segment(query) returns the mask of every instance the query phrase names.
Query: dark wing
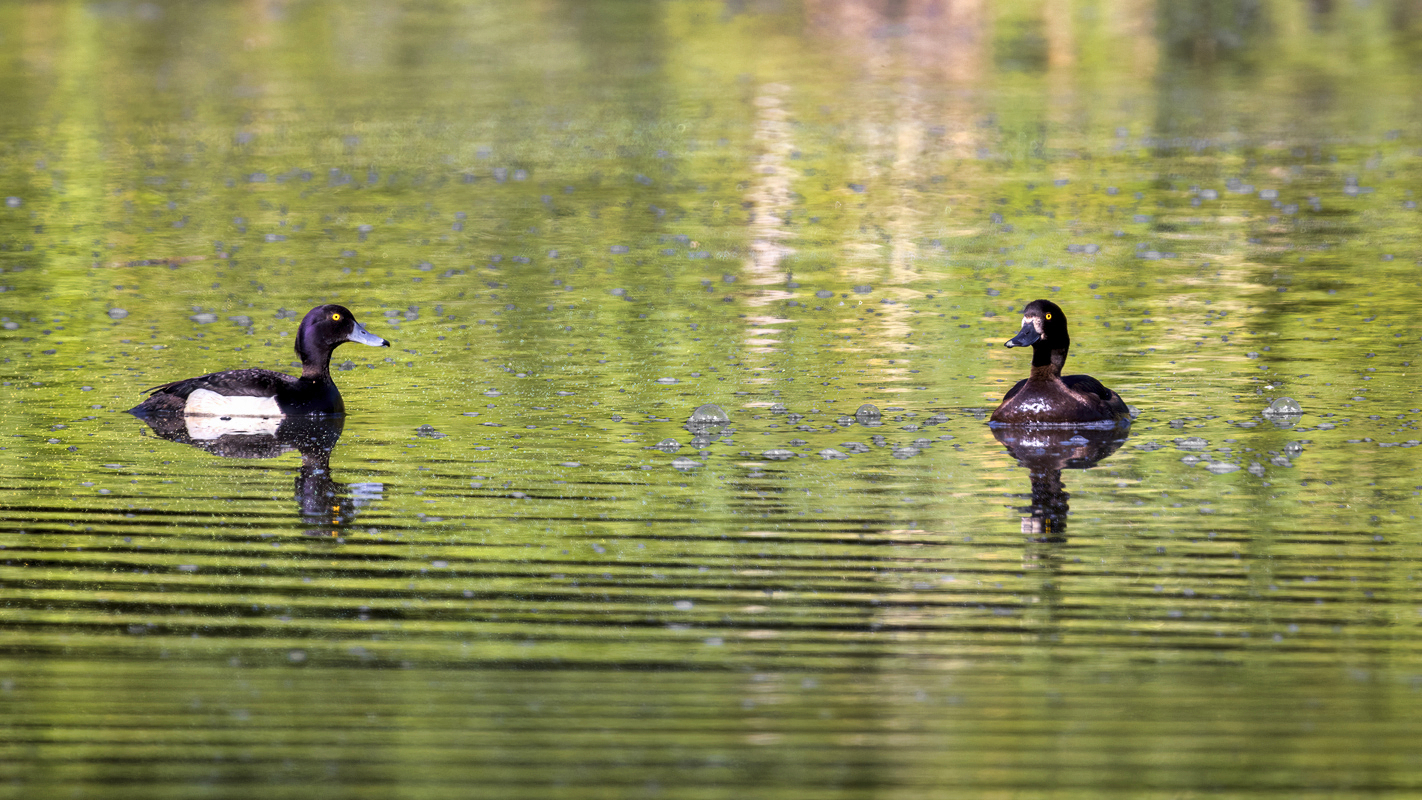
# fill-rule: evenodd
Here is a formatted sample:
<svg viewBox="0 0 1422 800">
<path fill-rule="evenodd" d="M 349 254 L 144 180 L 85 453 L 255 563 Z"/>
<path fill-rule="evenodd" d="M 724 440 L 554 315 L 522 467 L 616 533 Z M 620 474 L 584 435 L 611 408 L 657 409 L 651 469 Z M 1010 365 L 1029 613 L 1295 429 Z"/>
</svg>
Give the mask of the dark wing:
<svg viewBox="0 0 1422 800">
<path fill-rule="evenodd" d="M 1026 378 L 1018 381 L 1003 397 L 1002 403 L 1005 403 L 1014 397 L 1023 387 L 1027 382 Z"/>
<path fill-rule="evenodd" d="M 152 395 L 162 394 L 185 398 L 198 389 L 206 389 L 225 396 L 273 397 L 295 385 L 297 380 L 291 376 L 269 370 L 252 368 L 213 373 L 153 387 L 145 391 Z"/>
<path fill-rule="evenodd" d="M 1127 408 L 1123 400 L 1112 390 L 1106 387 L 1096 379 L 1087 375 L 1071 375 L 1062 377 L 1063 382 L 1071 390 L 1083 394 L 1097 397 L 1114 411 L 1125 412 Z"/>
</svg>

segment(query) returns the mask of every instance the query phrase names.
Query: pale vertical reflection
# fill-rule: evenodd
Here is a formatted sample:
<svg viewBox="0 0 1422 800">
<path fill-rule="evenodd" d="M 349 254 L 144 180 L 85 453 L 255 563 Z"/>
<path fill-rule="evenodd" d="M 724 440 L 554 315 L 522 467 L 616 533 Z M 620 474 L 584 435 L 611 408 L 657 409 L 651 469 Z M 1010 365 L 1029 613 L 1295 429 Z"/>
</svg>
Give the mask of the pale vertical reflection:
<svg viewBox="0 0 1422 800">
<path fill-rule="evenodd" d="M 1042 7 L 1043 33 L 1046 41 L 1045 102 L 1045 114 L 1050 126 L 1049 130 L 1070 132 L 1076 127 L 1074 117 L 1080 111 L 1084 98 L 1079 98 L 1076 92 L 1084 88 L 1078 85 L 1076 69 L 1076 44 L 1073 27 L 1073 17 L 1076 12 L 1075 4 L 1048 2 Z M 1058 173 L 1057 177 L 1067 177 Z"/>
<path fill-rule="evenodd" d="M 242 47 L 249 51 L 269 48 L 276 43 L 289 11 L 286 0 L 249 0 L 242 5 L 245 26 Z"/>
<path fill-rule="evenodd" d="M 754 210 L 751 223 L 751 240 L 745 272 L 748 280 L 755 285 L 768 285 L 781 280 L 779 265 L 793 250 L 784 243 L 792 235 L 785 227 L 784 220 L 791 207 L 791 185 L 787 162 L 793 149 L 792 130 L 784 99 L 791 89 L 779 82 L 763 85 L 754 102 L 756 108 L 754 140 L 759 151 L 753 171 L 755 176 L 746 195 Z M 789 293 L 781 292 L 779 297 L 759 296 L 752 304 L 762 304 L 786 297 Z"/>
<path fill-rule="evenodd" d="M 746 198 L 752 205 L 751 240 L 743 274 L 748 283 L 761 288 L 746 300 L 751 307 L 767 306 L 787 300 L 792 294 L 784 288 L 770 288 L 773 284 L 785 282 L 780 263 L 794 250 L 785 242 L 792 234 L 785 226 L 785 220 L 791 209 L 791 184 L 787 162 L 793 149 L 792 128 L 785 104 L 790 87 L 779 83 L 768 83 L 761 87 L 753 102 L 755 106 L 754 139 L 758 152 Z M 778 351 L 780 329 L 771 327 L 792 321 L 775 315 L 751 315 L 747 320 L 750 326 L 746 332 L 747 353 L 773 353 Z M 751 383 L 769 383 L 770 378 L 756 378 Z M 768 367 L 753 367 L 757 372 Z"/>
<path fill-rule="evenodd" d="M 1107 30 L 1112 39 L 1128 50 L 1128 67 L 1143 85 L 1152 81 L 1159 67 L 1159 40 L 1155 33 L 1158 24 L 1155 15 L 1155 3 L 1150 0 L 1124 0 L 1110 6 L 1106 12 Z"/>
<path fill-rule="evenodd" d="M 1073 17 L 1076 9 L 1073 3 L 1046 3 L 1043 7 L 1044 26 L 1047 51 L 1047 65 L 1049 73 L 1058 74 L 1074 67 L 1076 60 L 1076 46 L 1073 28 Z"/>
<path fill-rule="evenodd" d="M 912 340 L 909 322 L 912 309 L 903 302 L 923 295 L 914 284 L 947 276 L 924 273 L 920 265 L 920 239 L 947 211 L 936 202 L 927 203 L 920 187 L 936 173 L 954 171 L 956 162 L 971 158 L 975 147 L 973 92 L 982 83 L 988 65 L 983 3 L 934 0 L 872 3 L 826 0 L 806 4 L 810 32 L 831 42 L 837 53 L 856 62 L 862 80 L 850 90 L 850 101 L 864 107 L 857 138 L 863 146 L 853 173 L 863 177 L 876 222 L 842 244 L 845 257 L 841 268 L 850 283 L 874 286 L 870 301 L 877 314 L 858 339 L 861 346 L 894 355 L 892 367 L 886 358 L 875 366 L 882 376 L 906 381 L 914 365 L 902 356 L 919 348 Z"/>
<path fill-rule="evenodd" d="M 19 30 L 7 32 L 7 46 L 13 50 L 17 49 L 25 70 L 36 80 L 51 80 L 58 69 L 57 62 L 64 57 L 63 38 L 68 29 L 67 16 L 75 10 L 51 4 L 30 3 L 23 6 L 20 15 L 22 22 Z"/>
</svg>

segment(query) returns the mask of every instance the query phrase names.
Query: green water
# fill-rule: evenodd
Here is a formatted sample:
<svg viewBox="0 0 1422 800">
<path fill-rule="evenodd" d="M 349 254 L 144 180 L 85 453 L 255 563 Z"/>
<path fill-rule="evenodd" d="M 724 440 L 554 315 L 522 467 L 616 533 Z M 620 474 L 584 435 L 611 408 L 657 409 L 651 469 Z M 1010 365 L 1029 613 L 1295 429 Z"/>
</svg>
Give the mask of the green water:
<svg viewBox="0 0 1422 800">
<path fill-rule="evenodd" d="M 687 3 L 19 3 L 0 6 L 0 796 L 24 797 L 526 797 L 531 798 L 1412 797 L 1422 790 L 1422 602 L 1416 300 L 1422 17 L 1412 3 Z M 343 345 L 332 361 L 350 416 L 294 435 L 207 440 L 191 429 L 156 431 L 125 413 L 153 384 L 244 365 L 293 371 L 292 334 L 307 308 L 343 303 L 391 350 Z M 1057 301 L 1072 320 L 1071 371 L 1096 375 L 1140 412 L 1130 430 L 1001 442 L 985 418 L 1029 362 L 1003 346 L 1035 297 Z M 730 423 L 704 431 L 686 422 L 703 403 L 722 406 Z M 1297 419 L 1261 414 L 1285 395 L 1303 406 Z"/>
</svg>

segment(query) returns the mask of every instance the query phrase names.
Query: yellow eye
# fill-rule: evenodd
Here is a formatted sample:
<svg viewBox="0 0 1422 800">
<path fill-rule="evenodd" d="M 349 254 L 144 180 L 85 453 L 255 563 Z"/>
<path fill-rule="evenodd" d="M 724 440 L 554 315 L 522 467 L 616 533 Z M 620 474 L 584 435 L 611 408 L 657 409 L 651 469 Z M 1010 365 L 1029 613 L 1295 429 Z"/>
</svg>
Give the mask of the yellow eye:
<svg viewBox="0 0 1422 800">
<path fill-rule="evenodd" d="M 341 318 L 341 314 L 337 312 L 338 313 L 333 313 L 331 317 L 333 321 L 339 321 Z"/>
<path fill-rule="evenodd" d="M 1050 319 L 1052 318 L 1052 314 L 1048 311 L 1045 315 L 1045 319 L 1051 320 Z M 340 315 L 337 315 L 337 319 L 338 317 Z"/>
</svg>

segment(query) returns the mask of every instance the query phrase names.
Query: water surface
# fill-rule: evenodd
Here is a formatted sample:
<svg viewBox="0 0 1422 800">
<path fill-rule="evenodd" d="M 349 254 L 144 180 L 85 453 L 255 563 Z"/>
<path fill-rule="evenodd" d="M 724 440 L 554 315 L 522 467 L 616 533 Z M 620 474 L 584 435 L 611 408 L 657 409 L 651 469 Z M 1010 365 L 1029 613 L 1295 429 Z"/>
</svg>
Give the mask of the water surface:
<svg viewBox="0 0 1422 800">
<path fill-rule="evenodd" d="M 1415 303 L 1418 19 L 1407 4 L 1172 6 L 1133 2 L 887 8 L 847 4 L 145 4 L 28 3 L 0 8 L 0 269 L 0 777 L 13 797 L 769 797 L 1409 797 L 1421 789 L 1422 654 Z M 226 367 L 292 368 L 298 319 L 324 301 L 346 304 L 391 350 L 343 346 L 332 361 L 350 416 L 227 437 L 185 425 L 158 430 L 124 413 L 149 386 Z M 1003 345 L 1037 296 L 1062 304 L 1072 324 L 1071 370 L 1096 375 L 1140 411 L 1129 429 L 1053 436 L 992 431 L 985 417 L 1029 361 Z M 725 409 L 725 426 L 687 425 L 705 403 Z M 1263 414 L 1280 397 L 1299 402 L 1299 416 Z"/>
</svg>

